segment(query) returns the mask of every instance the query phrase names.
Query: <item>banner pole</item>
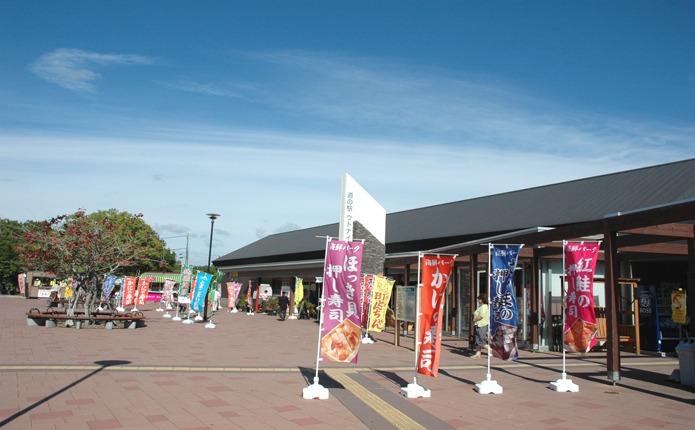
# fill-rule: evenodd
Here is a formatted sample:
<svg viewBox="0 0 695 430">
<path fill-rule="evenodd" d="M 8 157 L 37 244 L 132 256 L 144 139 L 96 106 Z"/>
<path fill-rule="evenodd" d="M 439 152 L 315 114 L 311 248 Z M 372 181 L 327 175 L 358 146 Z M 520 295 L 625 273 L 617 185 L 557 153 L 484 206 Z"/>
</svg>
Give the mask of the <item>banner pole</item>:
<svg viewBox="0 0 695 430">
<path fill-rule="evenodd" d="M 313 384 L 303 388 L 303 399 L 319 399 L 324 400 L 329 398 L 329 393 L 327 389 L 319 384 L 319 364 L 321 359 L 320 354 L 321 341 L 323 329 L 323 325 L 325 313 L 324 311 L 325 291 L 325 279 L 323 279 L 321 290 L 321 295 L 319 301 L 319 308 L 320 312 L 316 359 L 316 366 L 315 375 L 313 379 Z M 326 265 L 328 250 L 328 245 L 331 238 L 326 236 L 326 243 L 322 278 L 325 277 Z"/>
<path fill-rule="evenodd" d="M 416 300 L 416 317 L 414 337 L 415 341 L 414 348 L 415 353 L 414 372 L 414 379 L 413 383 L 417 386 L 417 377 L 418 359 L 420 348 L 419 336 L 422 312 L 421 308 L 422 304 L 422 297 L 421 266 L 422 252 L 418 256 L 418 278 Z"/>
<path fill-rule="evenodd" d="M 561 281 L 562 322 L 562 327 L 561 331 L 562 335 L 560 345 L 562 349 L 562 371 L 561 378 L 555 381 L 549 383 L 550 388 L 558 392 L 579 392 L 579 387 L 570 380 L 566 378 L 566 352 L 564 344 L 564 334 L 566 319 L 566 302 L 565 285 L 567 281 L 566 256 L 566 249 L 568 242 L 563 239 L 563 257 L 562 261 L 563 267 L 563 275 Z"/>
<path fill-rule="evenodd" d="M 414 351 L 415 349 L 414 372 L 413 383 L 401 388 L 401 394 L 408 398 L 417 398 L 422 397 L 427 398 L 431 397 L 431 391 L 418 384 L 417 380 L 418 368 L 418 362 L 420 346 L 419 340 L 421 311 L 421 294 L 422 290 L 421 269 L 421 264 L 423 253 L 419 251 L 418 256 L 418 273 L 416 291 L 415 327 L 414 336 Z"/>
<path fill-rule="evenodd" d="M 488 264 L 487 269 L 488 273 L 487 280 L 488 312 L 487 345 L 488 350 L 487 359 L 487 369 L 486 380 L 483 381 L 477 384 L 475 390 L 481 394 L 487 394 L 491 393 L 496 394 L 501 394 L 504 390 L 496 381 L 491 379 L 491 346 L 490 348 L 491 332 L 490 321 L 492 316 L 490 302 L 491 292 L 492 268 L 492 250 L 494 245 L 492 243 L 488 243 Z"/>
<path fill-rule="evenodd" d="M 367 279 L 365 276 L 365 285 L 364 294 L 367 294 L 367 311 L 366 309 L 367 317 L 367 322 L 364 335 L 362 339 L 361 338 L 361 343 L 372 344 L 375 342 L 370 338 L 368 333 L 371 321 L 371 312 L 372 300 L 374 288 L 376 284 L 376 275 L 373 275 L 372 280 L 373 283 L 372 288 L 369 292 L 367 291 L 368 285 Z"/>
<path fill-rule="evenodd" d="M 563 241 L 563 257 L 562 261 L 563 267 L 563 275 L 561 285 L 562 321 L 562 335 L 561 339 L 562 359 L 562 380 L 566 379 L 566 350 L 564 346 L 564 332 L 566 321 L 566 291 L 567 281 L 566 258 L 566 251 L 567 241 Z"/>
</svg>

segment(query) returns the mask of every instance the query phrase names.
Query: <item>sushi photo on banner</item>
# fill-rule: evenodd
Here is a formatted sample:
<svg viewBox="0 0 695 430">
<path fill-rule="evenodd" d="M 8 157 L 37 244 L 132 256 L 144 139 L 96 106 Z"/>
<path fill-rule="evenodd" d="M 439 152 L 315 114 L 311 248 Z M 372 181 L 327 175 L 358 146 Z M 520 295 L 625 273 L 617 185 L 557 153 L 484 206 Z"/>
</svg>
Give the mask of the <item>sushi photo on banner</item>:
<svg viewBox="0 0 695 430">
<path fill-rule="evenodd" d="M 420 322 L 417 342 L 419 346 L 417 361 L 417 372 L 426 376 L 436 377 L 438 373 L 438 367 L 440 359 L 442 322 L 443 318 L 444 292 L 448 284 L 454 265 L 456 256 L 422 255 L 421 259 L 420 292 Z"/>
<path fill-rule="evenodd" d="M 489 331 L 490 335 L 489 345 L 493 352 L 506 361 L 518 359 L 518 350 L 516 340 L 518 328 L 518 310 L 514 284 L 514 274 L 522 245 L 493 245 L 490 249 L 490 306 L 491 310 Z"/>
<path fill-rule="evenodd" d="M 568 350 L 578 352 L 589 352 L 597 343 L 596 335 L 598 330 L 594 305 L 594 276 L 601 242 L 575 243 L 567 242 L 564 247 L 565 259 L 565 272 L 567 283 L 567 292 L 565 298 L 565 311 L 564 344 Z"/>
<path fill-rule="evenodd" d="M 207 296 L 208 289 L 210 285 L 212 279 L 212 275 L 204 272 L 198 272 L 198 273 L 195 279 L 195 285 L 194 294 L 191 303 L 191 309 L 197 312 L 202 312 L 205 304 L 205 300 Z"/>
<path fill-rule="evenodd" d="M 360 285 L 363 243 L 359 241 L 343 241 L 331 239 L 327 241 L 327 246 L 324 272 L 323 295 L 324 299 L 323 334 L 320 343 L 320 353 L 323 358 L 332 362 L 356 363 L 361 342 Z"/>
</svg>

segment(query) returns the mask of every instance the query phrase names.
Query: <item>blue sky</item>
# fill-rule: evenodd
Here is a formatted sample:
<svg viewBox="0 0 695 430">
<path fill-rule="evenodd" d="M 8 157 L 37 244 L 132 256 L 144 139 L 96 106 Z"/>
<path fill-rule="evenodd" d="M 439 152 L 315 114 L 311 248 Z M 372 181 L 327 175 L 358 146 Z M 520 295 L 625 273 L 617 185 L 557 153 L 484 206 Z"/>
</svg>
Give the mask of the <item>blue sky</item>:
<svg viewBox="0 0 695 430">
<path fill-rule="evenodd" d="M 432 1 L 35 1 L 2 1 L 0 16 L 0 218 L 37 221 L 84 208 L 89 212 L 112 208 L 140 214 L 163 237 L 190 235 L 190 260 L 195 264 L 207 264 L 210 222 L 205 213 L 222 213 L 215 225 L 213 259 L 273 233 L 338 222 L 341 175 L 349 172 L 389 213 L 695 157 L 695 1 L 615 1 Z M 183 253 L 185 238 L 166 239 L 170 248 Z"/>
</svg>

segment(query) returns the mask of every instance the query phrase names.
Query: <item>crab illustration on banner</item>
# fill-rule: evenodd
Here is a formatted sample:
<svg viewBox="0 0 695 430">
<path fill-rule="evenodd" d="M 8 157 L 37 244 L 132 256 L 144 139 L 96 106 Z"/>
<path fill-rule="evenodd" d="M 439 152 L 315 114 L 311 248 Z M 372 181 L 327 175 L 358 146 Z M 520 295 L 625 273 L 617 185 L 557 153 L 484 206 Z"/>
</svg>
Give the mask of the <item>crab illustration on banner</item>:
<svg viewBox="0 0 695 430">
<path fill-rule="evenodd" d="M 523 245 L 490 245 L 490 298 L 491 310 L 489 330 L 490 336 L 490 347 L 500 358 L 506 361 L 518 359 L 518 350 L 516 342 L 516 336 L 518 328 L 518 311 L 514 288 L 514 274 L 520 250 Z"/>
<path fill-rule="evenodd" d="M 441 344 L 442 315 L 444 302 L 443 298 L 455 261 L 456 256 L 422 255 L 420 263 L 421 267 L 420 292 L 421 299 L 419 332 L 417 342 L 419 346 L 417 361 L 417 372 L 426 376 L 437 377 L 440 356 Z"/>
<path fill-rule="evenodd" d="M 327 244 L 323 289 L 324 305 L 324 334 L 320 341 L 320 351 L 323 358 L 332 362 L 357 363 L 361 335 L 361 323 L 359 302 L 360 298 L 359 289 L 360 282 L 363 245 L 362 241 L 351 241 L 329 240 Z"/>
<path fill-rule="evenodd" d="M 594 306 L 593 283 L 600 242 L 567 242 L 564 247 L 565 259 L 565 273 L 567 281 L 567 293 L 565 299 L 565 311 L 564 344 L 570 350 L 577 352 L 588 352 L 597 344 L 596 335 L 598 330 Z"/>
<path fill-rule="evenodd" d="M 194 295 L 191 302 L 190 308 L 197 312 L 202 312 L 209 287 L 212 279 L 212 275 L 204 272 L 198 272 L 197 276 L 195 279 L 195 286 Z"/>
</svg>

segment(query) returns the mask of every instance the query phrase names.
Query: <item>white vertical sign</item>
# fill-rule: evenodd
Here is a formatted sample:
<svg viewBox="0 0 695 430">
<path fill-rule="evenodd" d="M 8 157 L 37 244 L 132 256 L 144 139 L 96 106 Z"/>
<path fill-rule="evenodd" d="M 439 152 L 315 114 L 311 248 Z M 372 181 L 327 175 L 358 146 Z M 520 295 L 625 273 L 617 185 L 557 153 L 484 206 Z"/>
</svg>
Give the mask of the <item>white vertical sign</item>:
<svg viewBox="0 0 695 430">
<path fill-rule="evenodd" d="M 342 178 L 341 199 L 340 226 L 339 239 L 345 241 L 353 241 L 354 222 L 358 221 L 375 237 L 383 244 L 385 244 L 385 224 L 386 212 L 384 208 L 367 192 L 348 174 L 344 173 Z"/>
</svg>

